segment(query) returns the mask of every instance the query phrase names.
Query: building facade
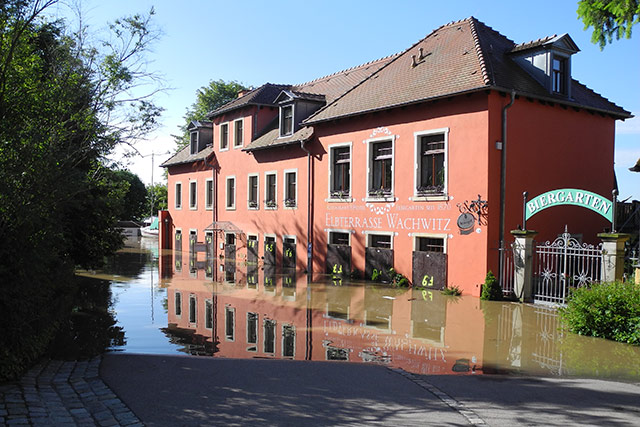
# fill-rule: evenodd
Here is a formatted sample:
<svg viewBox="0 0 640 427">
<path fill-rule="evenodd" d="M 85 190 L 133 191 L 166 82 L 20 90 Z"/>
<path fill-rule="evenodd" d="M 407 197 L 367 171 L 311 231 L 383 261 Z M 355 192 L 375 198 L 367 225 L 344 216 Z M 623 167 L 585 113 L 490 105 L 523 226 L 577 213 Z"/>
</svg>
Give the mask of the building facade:
<svg viewBox="0 0 640 427">
<path fill-rule="evenodd" d="M 553 36 L 518 45 L 472 17 L 440 27 L 403 52 L 300 85 L 263 85 L 210 113 L 207 121 L 191 123 L 191 144 L 163 164 L 168 169 L 169 210 L 162 213 L 161 246 L 174 249 L 173 269 L 181 268 L 188 258 L 191 270 L 205 269 L 210 277 L 232 279 L 241 269 L 248 277 L 256 264 L 268 268 L 308 270 L 314 279 L 328 273 L 336 280 L 343 276 L 390 279 L 389 268 L 406 276 L 412 283 L 437 289 L 455 285 L 468 294 L 478 295 L 486 272 L 499 270 L 499 248 L 510 241 L 509 231 L 523 227 L 523 191 L 534 196 L 556 188 L 579 188 L 608 197 L 615 186 L 613 167 L 615 119 L 631 118 L 629 113 L 571 78 L 571 56 L 580 51 L 568 35 Z M 567 225 L 587 242 L 610 225 L 600 216 L 571 205 L 543 211 L 525 225 L 538 231 L 541 239 L 553 239 Z"/>
</svg>

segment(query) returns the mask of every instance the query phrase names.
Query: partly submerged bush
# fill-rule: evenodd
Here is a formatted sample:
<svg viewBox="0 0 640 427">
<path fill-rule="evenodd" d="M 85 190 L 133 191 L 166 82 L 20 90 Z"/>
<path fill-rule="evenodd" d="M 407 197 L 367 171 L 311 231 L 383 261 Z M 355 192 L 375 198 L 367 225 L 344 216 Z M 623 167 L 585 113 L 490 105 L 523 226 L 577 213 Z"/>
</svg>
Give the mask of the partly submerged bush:
<svg viewBox="0 0 640 427">
<path fill-rule="evenodd" d="M 442 292 L 445 295 L 459 296 L 463 293 L 462 292 L 458 286 L 454 285 L 450 286 L 448 286 L 443 289 Z"/>
<path fill-rule="evenodd" d="M 573 289 L 567 301 L 567 306 L 560 309 L 561 318 L 570 331 L 578 334 L 604 338 L 631 344 L 640 345 L 640 285 L 629 283 L 614 282 L 601 284 L 595 283 L 589 288 L 585 287 Z"/>
<path fill-rule="evenodd" d="M 490 270 L 485 277 L 485 281 L 482 287 L 481 300 L 503 300 L 503 292 L 501 287 L 497 279 Z"/>
</svg>

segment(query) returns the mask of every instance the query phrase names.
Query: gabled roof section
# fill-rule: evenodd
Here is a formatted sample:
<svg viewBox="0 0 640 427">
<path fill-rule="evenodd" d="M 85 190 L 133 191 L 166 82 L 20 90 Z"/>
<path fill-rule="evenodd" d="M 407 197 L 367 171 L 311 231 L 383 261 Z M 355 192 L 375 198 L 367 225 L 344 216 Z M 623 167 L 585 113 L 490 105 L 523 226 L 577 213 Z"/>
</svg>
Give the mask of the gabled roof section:
<svg viewBox="0 0 640 427">
<path fill-rule="evenodd" d="M 519 44 L 514 46 L 510 52 L 513 53 L 544 47 L 551 47 L 572 53 L 576 53 L 581 51 L 571 37 L 566 33 L 559 36 L 558 35 L 554 35 L 543 38 L 537 40 Z"/>
<path fill-rule="evenodd" d="M 328 104 L 337 98 L 353 87 L 361 82 L 397 56 L 397 54 L 388 56 L 329 75 L 304 83 L 292 86 L 292 90 L 303 93 L 312 94 L 323 94 Z"/>
<path fill-rule="evenodd" d="M 207 118 L 211 119 L 224 113 L 251 105 L 274 106 L 274 101 L 281 91 L 290 89 L 291 85 L 283 85 L 268 83 L 265 84 L 256 89 L 250 91 L 244 95 L 233 100 L 219 108 L 207 114 Z"/>
<path fill-rule="evenodd" d="M 409 105 L 456 95 L 490 89 L 508 92 L 514 90 L 521 95 L 599 111 L 623 118 L 631 117 L 629 113 L 574 80 L 571 88 L 579 87 L 571 100 L 552 94 L 508 56 L 517 44 L 472 17 L 465 20 L 449 23 L 435 30 L 405 51 L 393 57 L 372 74 L 308 118 L 304 123 L 311 124 Z M 547 38 L 521 45 L 522 50 L 549 43 L 569 49 L 578 48 L 568 35 Z"/>
<path fill-rule="evenodd" d="M 273 99 L 274 103 L 281 102 L 288 98 L 330 102 L 335 99 L 385 65 L 397 55 L 392 55 L 335 73 L 312 81 L 292 86 L 283 90 Z M 280 137 L 278 126 L 280 118 L 276 117 L 261 131 L 261 135 L 245 147 L 242 151 L 251 151 L 300 143 L 309 139 L 313 134 L 313 128 L 308 126 L 302 126 L 290 136 Z"/>
<path fill-rule="evenodd" d="M 255 139 L 242 150 L 247 152 L 281 146 L 296 144 L 309 140 L 312 136 L 314 131 L 313 127 L 307 126 L 301 127 L 291 135 L 280 137 L 280 131 L 278 126 L 279 122 L 279 118 L 277 115 L 263 130 L 261 135 Z"/>
<path fill-rule="evenodd" d="M 195 121 L 191 121 L 187 127 L 187 130 L 199 129 L 203 128 L 207 128 L 211 129 L 213 125 L 214 124 L 210 121 L 206 120 L 193 120 Z"/>
<path fill-rule="evenodd" d="M 190 146 L 186 146 L 160 165 L 160 167 L 168 167 L 177 165 L 181 164 L 192 163 L 198 161 L 202 161 L 207 159 L 214 154 L 212 146 L 208 145 L 207 147 L 195 154 L 191 154 Z"/>
<path fill-rule="evenodd" d="M 290 90 L 282 90 L 274 101 L 275 105 L 280 103 L 297 100 L 301 100 L 324 103 L 325 99 L 325 96 L 321 94 L 315 94 L 296 91 Z"/>
</svg>

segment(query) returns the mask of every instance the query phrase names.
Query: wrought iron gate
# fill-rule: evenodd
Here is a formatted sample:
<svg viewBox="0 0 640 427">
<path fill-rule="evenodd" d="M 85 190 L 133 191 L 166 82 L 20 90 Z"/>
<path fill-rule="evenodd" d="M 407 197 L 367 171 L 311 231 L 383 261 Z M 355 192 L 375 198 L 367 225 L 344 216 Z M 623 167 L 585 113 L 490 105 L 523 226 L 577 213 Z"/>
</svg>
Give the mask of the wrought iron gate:
<svg viewBox="0 0 640 427">
<path fill-rule="evenodd" d="M 602 261 L 602 243 L 597 246 L 581 243 L 570 235 L 565 225 L 565 232 L 551 243 L 549 241 L 536 246 L 533 269 L 534 273 L 534 301 L 560 304 L 564 304 L 571 288 L 576 288 L 585 286 L 592 282 L 597 282 L 601 281 Z"/>
</svg>

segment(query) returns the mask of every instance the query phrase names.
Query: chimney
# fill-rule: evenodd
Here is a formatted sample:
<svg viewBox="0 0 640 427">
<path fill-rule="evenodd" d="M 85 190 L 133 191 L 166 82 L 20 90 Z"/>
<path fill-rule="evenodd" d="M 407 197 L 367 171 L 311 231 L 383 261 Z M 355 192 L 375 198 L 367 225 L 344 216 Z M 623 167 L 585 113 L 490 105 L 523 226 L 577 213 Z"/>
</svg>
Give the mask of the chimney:
<svg viewBox="0 0 640 427">
<path fill-rule="evenodd" d="M 244 90 L 240 90 L 238 93 L 237 98 L 239 98 L 245 95 L 251 91 L 247 89 Z"/>
</svg>

